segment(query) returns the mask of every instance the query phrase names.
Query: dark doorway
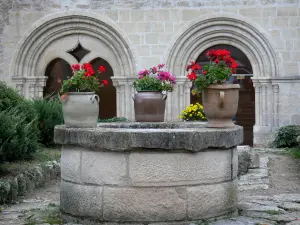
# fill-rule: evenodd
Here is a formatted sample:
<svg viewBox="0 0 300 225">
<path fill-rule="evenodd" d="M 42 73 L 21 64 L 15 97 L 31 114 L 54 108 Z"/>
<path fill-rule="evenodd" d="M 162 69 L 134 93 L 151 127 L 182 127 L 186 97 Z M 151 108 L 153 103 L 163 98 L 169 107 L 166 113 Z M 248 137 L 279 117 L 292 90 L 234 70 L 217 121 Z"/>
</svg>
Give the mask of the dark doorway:
<svg viewBox="0 0 300 225">
<path fill-rule="evenodd" d="M 203 53 L 200 54 L 196 61 L 198 63 L 202 66 L 201 67 L 209 62 L 205 54 L 207 50 L 216 49 L 225 49 L 231 52 L 231 56 L 237 61 L 239 65 L 237 69 L 235 74 L 233 74 L 229 82 L 230 83 L 237 83 L 241 86 L 239 94 L 239 104 L 237 113 L 235 117 L 236 124 L 244 127 L 244 144 L 247 145 L 253 146 L 253 127 L 255 123 L 255 93 L 253 85 L 251 78 L 253 74 L 252 69 L 250 62 L 247 57 L 242 51 L 235 47 L 228 45 L 215 45 L 210 48 L 206 49 Z M 191 95 L 191 103 L 202 102 L 201 96 L 195 96 Z"/>
<path fill-rule="evenodd" d="M 45 72 L 45 76 L 47 76 L 46 86 L 44 87 L 43 94 L 44 97 L 49 96 L 53 96 L 59 94 L 59 92 L 61 88 L 61 84 L 59 80 L 63 81 L 63 80 L 67 79 L 73 75 L 72 70 L 70 66 L 65 60 L 59 58 L 55 58 L 57 59 L 52 60 L 48 65 Z"/>
<path fill-rule="evenodd" d="M 106 72 L 99 75 L 98 74 L 99 80 L 107 79 L 109 83 L 108 85 L 100 88 L 97 94 L 98 94 L 100 98 L 99 109 L 99 118 L 102 119 L 107 119 L 111 118 L 116 117 L 117 114 L 116 109 L 116 90 L 114 86 L 113 85 L 111 78 L 113 75 L 113 70 L 109 63 L 103 59 L 101 58 L 96 58 L 90 62 L 92 65 L 94 70 L 97 71 L 99 67 L 100 66 L 104 66 L 106 70 Z"/>
</svg>

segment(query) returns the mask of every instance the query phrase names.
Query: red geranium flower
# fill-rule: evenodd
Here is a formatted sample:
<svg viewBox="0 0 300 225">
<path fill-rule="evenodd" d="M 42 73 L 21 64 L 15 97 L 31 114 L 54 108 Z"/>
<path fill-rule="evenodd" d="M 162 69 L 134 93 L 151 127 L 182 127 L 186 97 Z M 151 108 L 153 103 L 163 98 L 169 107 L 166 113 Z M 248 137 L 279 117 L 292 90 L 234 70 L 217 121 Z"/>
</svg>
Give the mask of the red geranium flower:
<svg viewBox="0 0 300 225">
<path fill-rule="evenodd" d="M 192 72 L 189 74 L 187 75 L 189 76 L 187 76 L 189 80 L 194 81 L 192 80 L 196 80 L 197 76 L 196 73 Z"/>
<path fill-rule="evenodd" d="M 74 64 L 71 66 L 73 71 L 77 71 L 80 70 L 80 65 L 78 64 Z"/>
<path fill-rule="evenodd" d="M 205 70 L 201 73 L 204 75 L 208 74 L 207 73 L 207 71 Z"/>
<path fill-rule="evenodd" d="M 100 66 L 98 69 L 99 73 L 105 73 L 106 71 L 105 67 L 104 66 Z"/>
<path fill-rule="evenodd" d="M 89 77 L 93 75 L 89 72 L 85 72 L 84 75 L 85 77 Z"/>
<path fill-rule="evenodd" d="M 191 68 L 193 69 L 191 70 L 200 70 L 201 68 L 202 67 L 198 64 L 194 64 Z"/>
<path fill-rule="evenodd" d="M 81 69 L 86 70 L 89 68 L 92 68 L 92 65 L 89 63 L 84 63 L 81 67 Z"/>
<path fill-rule="evenodd" d="M 105 85 L 108 85 L 110 83 L 106 80 L 102 80 L 101 83 Z"/>
</svg>

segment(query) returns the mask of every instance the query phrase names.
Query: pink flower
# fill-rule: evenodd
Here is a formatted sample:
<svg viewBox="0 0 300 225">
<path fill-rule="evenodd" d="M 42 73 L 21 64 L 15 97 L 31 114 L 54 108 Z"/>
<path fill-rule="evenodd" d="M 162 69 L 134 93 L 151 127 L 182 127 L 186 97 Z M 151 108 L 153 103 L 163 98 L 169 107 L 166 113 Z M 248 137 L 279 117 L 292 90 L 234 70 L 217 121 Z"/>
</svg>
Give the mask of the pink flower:
<svg viewBox="0 0 300 225">
<path fill-rule="evenodd" d="M 166 65 L 164 64 L 158 64 L 158 68 L 160 69 L 164 67 Z"/>
<path fill-rule="evenodd" d="M 140 75 L 144 76 L 149 75 L 149 71 L 147 70 L 143 70 L 139 72 L 138 75 Z"/>
<path fill-rule="evenodd" d="M 155 74 L 158 70 L 157 67 L 154 66 L 152 69 Z"/>
</svg>

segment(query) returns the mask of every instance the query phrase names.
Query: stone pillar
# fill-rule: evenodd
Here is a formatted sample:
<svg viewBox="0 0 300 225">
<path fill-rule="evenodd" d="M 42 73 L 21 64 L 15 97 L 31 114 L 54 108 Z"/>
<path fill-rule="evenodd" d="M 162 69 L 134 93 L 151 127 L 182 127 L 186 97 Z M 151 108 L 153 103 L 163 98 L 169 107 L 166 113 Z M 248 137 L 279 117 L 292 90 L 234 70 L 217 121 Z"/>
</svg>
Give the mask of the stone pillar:
<svg viewBox="0 0 300 225">
<path fill-rule="evenodd" d="M 186 77 L 177 77 L 176 80 L 177 83 L 174 91 L 172 95 L 173 96 L 171 106 L 172 111 L 171 114 L 171 119 L 169 120 L 178 120 L 178 117 L 182 109 L 183 110 L 190 102 L 190 97 L 189 99 L 190 94 L 190 90 L 191 84 L 188 84 L 191 82 L 188 82 Z"/>
<path fill-rule="evenodd" d="M 273 126 L 276 130 L 279 126 L 279 120 L 278 122 L 279 118 L 279 85 L 277 84 L 273 84 L 272 89 L 273 87 L 273 99 L 274 97 L 273 103 L 274 101 L 273 106 Z"/>
<path fill-rule="evenodd" d="M 20 95 L 25 96 L 25 78 L 23 77 L 12 77 L 12 81 L 15 85 L 16 88 Z"/>
<path fill-rule="evenodd" d="M 114 85 L 116 89 L 117 107 L 117 117 L 125 117 L 132 120 L 133 118 L 133 103 L 132 98 L 133 92 L 134 90 L 131 82 L 133 78 L 119 77 L 112 77 L 113 85 Z"/>
</svg>

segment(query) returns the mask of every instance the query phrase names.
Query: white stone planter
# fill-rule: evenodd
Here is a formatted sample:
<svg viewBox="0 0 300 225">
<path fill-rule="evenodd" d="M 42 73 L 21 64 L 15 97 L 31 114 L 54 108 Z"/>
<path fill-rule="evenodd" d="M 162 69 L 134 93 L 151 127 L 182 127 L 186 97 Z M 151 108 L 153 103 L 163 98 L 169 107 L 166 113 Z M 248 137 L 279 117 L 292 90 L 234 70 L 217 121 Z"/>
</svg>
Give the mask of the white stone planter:
<svg viewBox="0 0 300 225">
<path fill-rule="evenodd" d="M 97 127 L 97 124 L 99 112 L 99 103 L 100 99 L 98 95 L 93 92 L 68 92 L 66 98 L 62 100 L 62 105 L 64 120 L 66 127 L 83 128 L 93 127 Z"/>
</svg>

